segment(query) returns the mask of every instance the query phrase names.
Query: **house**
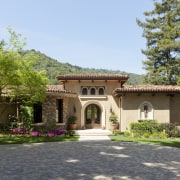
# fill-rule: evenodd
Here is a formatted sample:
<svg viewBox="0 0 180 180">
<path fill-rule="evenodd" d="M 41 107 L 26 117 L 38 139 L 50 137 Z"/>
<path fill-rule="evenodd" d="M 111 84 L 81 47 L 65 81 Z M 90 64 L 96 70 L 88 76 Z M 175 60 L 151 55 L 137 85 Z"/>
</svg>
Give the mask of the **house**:
<svg viewBox="0 0 180 180">
<path fill-rule="evenodd" d="M 60 85 L 49 85 L 47 88 L 47 94 L 46 101 L 41 105 L 35 105 L 35 111 L 34 115 L 35 123 L 43 123 L 51 121 L 56 121 L 57 125 L 67 126 L 68 116 L 75 115 L 77 118 L 78 129 L 90 128 L 109 129 L 111 128 L 111 123 L 109 122 L 109 118 L 112 113 L 116 114 L 118 116 L 119 128 L 122 131 L 129 130 L 129 126 L 131 122 L 137 122 L 140 120 L 156 119 L 159 123 L 175 123 L 180 126 L 180 86 L 145 85 L 129 86 L 124 84 L 128 79 L 128 75 L 112 74 L 70 74 L 66 75 L 62 75 L 56 76 L 60 83 Z"/>
<path fill-rule="evenodd" d="M 180 127 L 180 86 L 145 85 L 138 85 L 134 86 L 126 85 L 125 84 L 128 79 L 128 75 L 112 74 L 69 74 L 65 75 L 56 76 L 59 81 L 59 85 L 47 85 L 46 99 L 45 102 L 34 105 L 34 125 L 41 125 L 45 123 L 55 121 L 58 126 L 67 127 L 68 118 L 74 114 L 77 118 L 78 129 L 88 129 L 92 128 L 101 129 L 111 129 L 111 125 L 109 118 L 112 113 L 116 114 L 118 118 L 119 128 L 122 131 L 129 130 L 129 126 L 131 122 L 137 122 L 140 120 L 145 120 L 154 119 L 161 123 L 174 123 Z M 13 105 L 8 105 L 9 113 L 17 113 L 17 108 L 15 104 Z M 8 116 L 7 112 L 0 117 L 0 123 L 4 123 Z M 6 105 L 4 104 L 0 104 L 0 111 L 2 112 Z"/>
</svg>

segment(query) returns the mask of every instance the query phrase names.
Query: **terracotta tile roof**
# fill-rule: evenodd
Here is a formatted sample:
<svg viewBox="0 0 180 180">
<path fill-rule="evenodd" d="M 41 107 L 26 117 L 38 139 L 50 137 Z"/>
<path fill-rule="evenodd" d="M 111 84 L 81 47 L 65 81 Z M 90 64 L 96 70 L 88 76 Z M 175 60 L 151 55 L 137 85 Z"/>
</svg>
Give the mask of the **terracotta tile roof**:
<svg viewBox="0 0 180 180">
<path fill-rule="evenodd" d="M 124 80 L 124 81 L 128 80 L 129 76 L 128 78 L 128 75 L 114 74 L 68 74 L 64 75 L 60 75 L 56 77 L 59 80 L 63 80 L 61 81 L 66 80 Z"/>
<path fill-rule="evenodd" d="M 49 93 L 63 93 L 67 94 L 71 93 L 72 94 L 76 94 L 74 93 L 73 93 L 70 91 L 65 90 L 63 86 L 64 85 L 47 85 L 47 87 L 46 92 Z"/>
<path fill-rule="evenodd" d="M 180 93 L 180 86 L 163 85 L 143 85 L 129 86 L 128 85 L 124 86 L 125 87 L 115 89 L 113 93 L 117 95 L 117 94 L 128 93 Z"/>
</svg>

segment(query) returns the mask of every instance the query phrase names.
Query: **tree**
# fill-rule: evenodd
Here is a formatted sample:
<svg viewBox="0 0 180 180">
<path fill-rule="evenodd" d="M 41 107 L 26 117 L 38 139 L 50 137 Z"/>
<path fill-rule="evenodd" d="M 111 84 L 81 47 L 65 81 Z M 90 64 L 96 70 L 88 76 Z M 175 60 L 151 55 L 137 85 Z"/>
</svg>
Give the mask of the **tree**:
<svg viewBox="0 0 180 180">
<path fill-rule="evenodd" d="M 8 31 L 10 35 L 9 42 L 5 42 L 4 40 L 1 40 L 0 47 L 0 99 L 2 102 L 4 98 L 7 99 L 7 96 L 12 101 L 16 101 L 16 102 L 32 104 L 37 102 L 41 102 L 44 100 L 46 91 L 46 87 L 47 79 L 44 71 L 40 71 L 38 72 L 34 70 L 33 66 L 36 62 L 37 64 L 38 57 L 33 52 L 29 53 L 24 56 L 22 56 L 20 52 L 21 52 L 24 45 L 26 44 L 24 40 L 25 39 L 21 40 L 21 36 L 20 34 L 16 34 L 12 29 L 8 28 Z"/>
<path fill-rule="evenodd" d="M 143 22 L 138 19 L 137 20 L 138 25 L 143 28 L 143 35 L 147 40 L 147 44 L 146 42 L 147 49 L 142 51 L 142 53 L 147 56 L 147 60 L 143 61 L 144 68 L 147 72 L 144 78 L 144 82 L 152 84 L 173 85 L 180 84 L 180 0 L 160 0 L 162 1 L 155 0 L 154 3 L 155 8 L 149 12 L 143 12 L 146 17 L 145 22 Z"/>
</svg>

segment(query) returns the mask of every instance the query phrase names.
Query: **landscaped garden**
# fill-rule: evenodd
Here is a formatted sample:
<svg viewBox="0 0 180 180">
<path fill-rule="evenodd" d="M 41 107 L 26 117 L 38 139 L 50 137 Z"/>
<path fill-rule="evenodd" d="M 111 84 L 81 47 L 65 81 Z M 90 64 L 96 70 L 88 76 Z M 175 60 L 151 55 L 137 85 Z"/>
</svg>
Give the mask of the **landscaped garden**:
<svg viewBox="0 0 180 180">
<path fill-rule="evenodd" d="M 47 142 L 68 141 L 77 141 L 79 137 L 77 136 L 73 136 L 75 135 L 75 131 L 71 130 L 67 130 L 63 127 L 57 126 L 55 121 L 50 122 L 42 124 L 43 125 L 33 125 L 32 122 L 32 113 L 27 113 L 29 109 L 25 108 L 24 111 L 21 111 L 21 118 L 22 122 L 18 122 L 18 118 L 14 115 L 9 115 L 9 123 L 7 124 L 0 124 L 0 144 L 13 144 L 34 143 Z M 22 107 L 21 110 L 23 110 Z"/>
<path fill-rule="evenodd" d="M 170 123 L 164 124 L 157 123 L 155 120 L 147 120 L 143 121 L 130 123 L 130 132 L 128 131 L 122 132 L 118 130 L 114 130 L 112 136 L 110 136 L 110 139 L 113 141 L 135 142 L 142 143 L 155 144 L 174 147 L 180 148 L 180 129 L 176 126 L 175 125 Z"/>
</svg>

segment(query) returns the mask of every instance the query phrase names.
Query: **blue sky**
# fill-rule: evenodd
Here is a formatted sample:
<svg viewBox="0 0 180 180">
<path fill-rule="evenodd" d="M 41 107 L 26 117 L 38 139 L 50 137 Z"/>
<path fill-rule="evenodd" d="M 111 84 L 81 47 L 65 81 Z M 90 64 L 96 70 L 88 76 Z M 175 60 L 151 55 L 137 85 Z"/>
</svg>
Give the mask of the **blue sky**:
<svg viewBox="0 0 180 180">
<path fill-rule="evenodd" d="M 136 17 L 142 20 L 145 18 L 143 14 L 144 11 L 149 11 L 153 9 L 153 0 L 0 0 L 0 39 L 6 36 L 5 35 L 6 28 L 9 26 L 18 33 L 20 33 L 27 38 L 27 45 L 24 49 L 34 49 L 43 53 L 61 62 L 68 63 L 82 67 L 99 68 L 124 71 L 132 73 L 142 74 L 146 72 L 142 68 L 142 61 L 147 58 L 141 53 L 141 49 L 146 49 L 146 40 L 142 36 L 143 29 L 138 26 L 136 22 Z"/>
</svg>

